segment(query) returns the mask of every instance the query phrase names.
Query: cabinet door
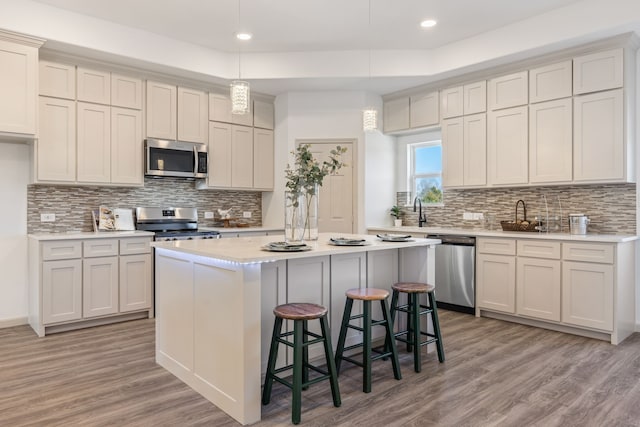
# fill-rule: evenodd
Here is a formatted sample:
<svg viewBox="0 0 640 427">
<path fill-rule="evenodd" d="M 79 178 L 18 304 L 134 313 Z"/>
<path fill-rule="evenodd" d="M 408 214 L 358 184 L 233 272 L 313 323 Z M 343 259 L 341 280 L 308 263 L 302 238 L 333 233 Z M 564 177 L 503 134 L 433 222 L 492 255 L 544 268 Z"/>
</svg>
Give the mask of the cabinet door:
<svg viewBox="0 0 640 427">
<path fill-rule="evenodd" d="M 459 87 L 448 88 L 440 92 L 441 100 L 441 112 L 442 118 L 451 118 L 461 116 L 464 111 L 464 93 L 463 86 L 457 86 Z"/>
<path fill-rule="evenodd" d="M 346 291 L 355 288 L 367 288 L 367 252 L 357 252 L 359 253 L 331 255 L 331 287 L 330 322 L 333 346 L 337 347 L 343 313 L 346 302 Z M 352 329 L 348 329 L 346 339 L 345 346 L 350 346 L 362 342 L 362 333 Z M 352 308 L 351 316 L 362 314 L 362 304 L 356 301 Z M 361 323 L 352 322 L 355 324 L 361 325 Z M 377 302 L 373 304 L 380 306 Z"/>
<path fill-rule="evenodd" d="M 202 143 L 207 143 L 208 134 L 208 94 L 204 92 L 196 90 L 178 87 L 178 122 L 177 124 L 178 140 Z"/>
<path fill-rule="evenodd" d="M 571 98 L 557 100 L 530 105 L 529 110 L 530 123 L 529 134 L 529 179 L 531 183 L 568 182 L 572 180 L 573 149 L 572 130 L 573 111 Z"/>
<path fill-rule="evenodd" d="M 142 110 L 142 80 L 137 78 L 130 77 L 117 74 L 111 74 L 111 105 L 121 107 Z"/>
<path fill-rule="evenodd" d="M 253 161 L 254 157 L 253 146 L 253 128 L 245 126 L 232 125 L 231 130 L 232 134 L 231 155 L 231 185 L 235 188 L 253 188 Z"/>
<path fill-rule="evenodd" d="M 442 149 L 443 163 L 442 178 L 444 187 L 462 186 L 464 182 L 464 122 L 462 117 L 447 119 L 442 120 Z"/>
<path fill-rule="evenodd" d="M 437 125 L 439 122 L 439 91 L 423 94 L 410 97 L 410 128 L 416 128 Z"/>
<path fill-rule="evenodd" d="M 261 264 L 260 298 L 261 308 L 261 373 L 266 372 L 267 365 L 274 323 L 273 308 L 278 305 L 286 303 L 287 287 L 287 260 L 280 260 L 273 262 L 265 263 Z M 286 365 L 286 351 L 279 351 L 276 365 L 277 369 Z"/>
<path fill-rule="evenodd" d="M 76 178 L 76 105 L 75 101 L 43 97 L 39 98 L 39 137 L 35 144 L 36 158 L 36 181 L 51 181 L 74 182 Z"/>
<path fill-rule="evenodd" d="M 39 93 L 42 95 L 73 100 L 76 100 L 76 67 L 73 65 L 62 64 L 41 60 L 39 63 Z"/>
<path fill-rule="evenodd" d="M 486 113 L 481 113 L 468 116 L 464 116 L 464 149 L 464 163 L 463 180 L 465 186 L 482 186 L 486 185 L 487 179 L 486 175 L 487 157 Z"/>
<path fill-rule="evenodd" d="M 515 292 L 516 270 L 516 258 L 511 256 L 506 256 L 479 254 L 476 259 L 477 295 L 477 306 L 480 308 L 498 311 L 508 313 L 515 313 Z"/>
<path fill-rule="evenodd" d="M 274 128 L 274 107 L 273 103 L 254 100 L 253 107 L 253 113 L 254 121 L 253 126 L 259 128 L 273 130 Z"/>
<path fill-rule="evenodd" d="M 496 78 L 489 80 L 488 91 L 488 102 L 490 110 L 495 110 L 525 105 L 528 103 L 528 71 L 520 72 Z"/>
<path fill-rule="evenodd" d="M 618 88 L 623 86 L 623 48 L 616 49 L 587 55 L 574 58 L 573 63 L 573 94 L 575 95 L 604 90 Z"/>
<path fill-rule="evenodd" d="M 623 124 L 623 89 L 615 90 L 574 97 L 574 181 L 581 181 L 606 180 L 615 181 L 624 180 L 626 174 L 624 158 L 625 154 Z"/>
<path fill-rule="evenodd" d="M 613 279 L 613 265 L 564 261 L 562 267 L 562 322 L 574 325 L 609 331 L 613 331 L 613 294 L 614 290 Z"/>
<path fill-rule="evenodd" d="M 146 105 L 147 111 L 146 122 L 146 130 L 147 137 L 164 139 L 175 140 L 177 136 L 177 90 L 176 86 L 169 85 L 151 81 L 147 81 Z"/>
<path fill-rule="evenodd" d="M 83 101 L 101 104 L 110 105 L 111 101 L 111 77 L 109 72 L 107 72 L 78 67 L 77 70 L 77 97 L 78 101 Z"/>
<path fill-rule="evenodd" d="M 209 157 L 208 186 L 213 187 L 231 187 L 232 147 L 232 133 L 231 129 L 232 125 L 225 123 L 213 122 L 209 122 Z"/>
<path fill-rule="evenodd" d="M 516 314 L 552 321 L 560 321 L 561 297 L 561 264 L 559 260 L 553 260 L 522 257 L 517 257 L 517 279 L 516 284 L 517 306 Z"/>
<path fill-rule="evenodd" d="M 111 182 L 115 184 L 134 185 L 143 185 L 143 157 L 142 114 L 140 110 L 112 107 L 111 110 Z"/>
<path fill-rule="evenodd" d="M 147 309 L 151 308 L 151 301 L 152 283 L 151 276 L 152 272 L 151 265 L 151 254 L 141 254 L 139 255 L 133 255 L 121 256 L 119 259 L 119 311 L 124 312 Z"/>
<path fill-rule="evenodd" d="M 571 60 L 529 70 L 529 101 L 533 103 L 569 97 L 572 95 L 572 63 Z"/>
<path fill-rule="evenodd" d="M 465 115 L 486 112 L 486 81 L 484 81 L 463 85 L 463 111 Z"/>
<path fill-rule="evenodd" d="M 36 135 L 36 114 L 38 67 L 38 49 L 34 47 L 0 40 L 0 132 L 16 133 L 32 135 Z"/>
<path fill-rule="evenodd" d="M 524 184 L 528 182 L 528 110 L 525 106 L 490 112 L 488 116 L 488 157 L 489 183 L 493 185 L 516 184 Z"/>
<path fill-rule="evenodd" d="M 101 105 L 77 102 L 77 154 L 77 180 L 81 182 L 102 183 L 110 183 L 111 167 L 111 145 L 110 141 L 111 125 L 111 114 L 110 107 Z"/>
<path fill-rule="evenodd" d="M 118 313 L 118 256 L 108 257 L 83 259 L 83 279 L 82 283 L 83 317 L 86 318 Z"/>
<path fill-rule="evenodd" d="M 408 129 L 410 124 L 409 122 L 410 118 L 409 113 L 409 97 L 405 97 L 384 102 L 383 108 L 384 110 L 384 121 L 383 125 L 385 133 Z"/>
<path fill-rule="evenodd" d="M 254 149 L 253 153 L 254 157 L 253 164 L 253 187 L 257 189 L 272 190 L 274 186 L 274 140 L 273 131 L 270 130 L 254 128 L 253 133 L 253 137 Z"/>
<path fill-rule="evenodd" d="M 73 320 L 79 320 L 82 316 L 82 261 L 79 259 L 71 260 L 47 261 L 42 263 L 42 276 L 43 324 L 48 324 Z"/>
</svg>

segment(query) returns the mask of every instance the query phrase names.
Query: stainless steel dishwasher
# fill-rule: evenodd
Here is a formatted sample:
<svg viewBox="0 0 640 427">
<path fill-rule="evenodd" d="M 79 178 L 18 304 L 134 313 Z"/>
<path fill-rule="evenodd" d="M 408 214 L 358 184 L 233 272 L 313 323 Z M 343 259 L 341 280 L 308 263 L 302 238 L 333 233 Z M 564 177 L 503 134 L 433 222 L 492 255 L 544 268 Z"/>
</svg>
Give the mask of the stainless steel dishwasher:
<svg viewBox="0 0 640 427">
<path fill-rule="evenodd" d="M 427 237 L 439 239 L 443 242 L 435 248 L 435 272 L 436 300 L 439 307 L 467 313 L 475 314 L 475 237 L 451 235 L 440 235 L 434 234 Z"/>
</svg>

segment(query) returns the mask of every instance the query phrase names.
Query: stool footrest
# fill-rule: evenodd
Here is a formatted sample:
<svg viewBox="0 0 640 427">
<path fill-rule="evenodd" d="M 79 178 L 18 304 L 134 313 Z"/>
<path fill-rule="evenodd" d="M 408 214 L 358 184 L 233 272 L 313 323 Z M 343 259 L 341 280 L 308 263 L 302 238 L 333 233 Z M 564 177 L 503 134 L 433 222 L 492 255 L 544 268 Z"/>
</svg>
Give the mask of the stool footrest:
<svg viewBox="0 0 640 427">
<path fill-rule="evenodd" d="M 329 372 L 318 367 L 310 364 L 305 364 L 304 367 L 312 370 L 322 375 L 302 383 L 302 388 L 330 378 L 330 374 Z M 281 368 L 274 370 L 274 374 L 272 376 L 273 379 L 291 389 L 293 388 L 293 384 L 290 382 L 276 375 L 288 370 L 293 369 L 293 365 L 288 365 Z"/>
</svg>

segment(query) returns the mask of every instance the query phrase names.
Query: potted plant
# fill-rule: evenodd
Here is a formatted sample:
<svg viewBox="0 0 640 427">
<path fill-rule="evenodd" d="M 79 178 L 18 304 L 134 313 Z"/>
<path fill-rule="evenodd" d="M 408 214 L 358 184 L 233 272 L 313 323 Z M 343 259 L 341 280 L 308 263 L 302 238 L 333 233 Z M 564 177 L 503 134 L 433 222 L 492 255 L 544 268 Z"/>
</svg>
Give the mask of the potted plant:
<svg viewBox="0 0 640 427">
<path fill-rule="evenodd" d="M 330 151 L 329 160 L 321 163 L 314 158 L 310 150 L 311 146 L 307 144 L 300 144 L 291 152 L 295 158 L 293 168 L 288 164 L 285 170 L 286 183 L 285 206 L 285 241 L 317 240 L 318 236 L 318 198 L 319 188 L 322 184 L 325 176 L 334 173 L 346 164 L 340 161 L 340 156 L 346 152 L 348 148 L 338 146 Z"/>
<path fill-rule="evenodd" d="M 402 226 L 402 220 L 400 217 L 402 213 L 401 209 L 399 206 L 395 205 L 390 209 L 390 214 L 395 218 L 394 222 L 394 226 L 398 227 Z"/>
</svg>

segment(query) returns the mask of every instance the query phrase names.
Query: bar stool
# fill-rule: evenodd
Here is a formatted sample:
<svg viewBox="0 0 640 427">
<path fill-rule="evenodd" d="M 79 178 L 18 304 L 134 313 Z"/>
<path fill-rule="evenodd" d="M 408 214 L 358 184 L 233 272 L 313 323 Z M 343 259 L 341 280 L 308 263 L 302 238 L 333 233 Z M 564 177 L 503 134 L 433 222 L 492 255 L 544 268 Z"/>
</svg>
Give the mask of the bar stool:
<svg viewBox="0 0 640 427">
<path fill-rule="evenodd" d="M 396 346 L 393 337 L 393 328 L 389 308 L 386 302 L 389 292 L 383 289 L 367 288 L 356 288 L 345 291 L 347 298 L 344 311 L 336 355 L 336 367 L 339 374 L 341 361 L 345 360 L 363 368 L 363 392 L 367 393 L 371 392 L 371 361 L 391 357 L 394 375 L 395 379 L 400 380 L 401 376 Z M 372 349 L 372 339 L 371 334 L 372 326 L 385 326 L 385 344 L 382 351 Z M 348 328 L 363 332 L 363 342 L 344 348 Z M 384 320 L 371 320 L 371 301 L 380 301 Z M 351 350 L 363 346 L 362 362 L 343 355 L 345 351 Z M 363 314 L 351 316 L 354 299 L 363 301 Z M 363 318 L 363 327 L 352 325 L 350 321 Z M 372 357 L 372 351 L 376 351 L 377 355 Z"/>
<path fill-rule="evenodd" d="M 337 375 L 331 343 L 331 336 L 327 319 L 327 308 L 320 305 L 307 303 L 290 303 L 277 306 L 273 311 L 275 319 L 261 404 L 266 405 L 270 402 L 273 381 L 277 381 L 292 390 L 292 424 L 299 424 L 301 419 L 301 398 L 302 390 L 307 389 L 309 385 L 328 379 L 330 383 L 334 406 L 339 407 L 341 403 Z M 310 364 L 308 360 L 308 346 L 318 343 L 323 343 L 327 367 L 326 371 Z M 293 348 L 293 364 L 275 369 L 279 343 Z M 321 335 L 308 331 L 308 320 L 320 319 Z M 281 333 L 283 320 L 293 320 L 293 331 Z M 276 375 L 293 368 L 293 378 L 291 383 Z M 322 375 L 309 381 L 309 369 Z M 285 339 L 293 335 L 293 342 Z M 307 338 L 314 337 L 313 341 Z"/>
<path fill-rule="evenodd" d="M 413 351 L 415 372 L 421 372 L 421 346 L 436 342 L 438 357 L 440 363 L 444 362 L 445 358 L 438 318 L 435 296 L 435 286 L 430 284 L 422 283 L 416 283 L 403 282 L 392 285 L 393 292 L 391 306 L 391 316 L 392 322 L 395 321 L 396 311 L 407 313 L 407 329 L 399 331 L 395 333 L 395 339 L 407 343 L 407 351 Z M 433 334 L 421 331 L 420 316 L 428 313 L 431 317 L 433 328 Z M 398 305 L 399 293 L 406 293 L 408 298 L 408 303 L 404 305 Z M 427 294 L 429 306 L 421 305 L 419 299 L 421 294 Z M 422 336 L 426 336 L 428 339 L 421 342 Z"/>
</svg>

